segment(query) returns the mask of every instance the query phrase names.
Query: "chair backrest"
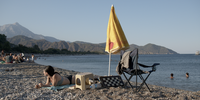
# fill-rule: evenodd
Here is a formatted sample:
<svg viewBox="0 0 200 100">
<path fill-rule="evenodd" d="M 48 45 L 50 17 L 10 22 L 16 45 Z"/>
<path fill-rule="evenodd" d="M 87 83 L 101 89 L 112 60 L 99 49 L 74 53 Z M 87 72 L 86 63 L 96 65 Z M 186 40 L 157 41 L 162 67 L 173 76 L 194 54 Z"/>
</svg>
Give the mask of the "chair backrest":
<svg viewBox="0 0 200 100">
<path fill-rule="evenodd" d="M 138 62 L 138 56 L 139 58 L 138 53 L 138 48 L 134 49 L 130 54 L 131 55 L 129 55 L 132 62 L 133 69 L 139 69 Z M 130 65 L 131 65 L 131 64 L 130 63 Z"/>
<path fill-rule="evenodd" d="M 124 66 L 123 65 L 124 68 L 135 69 L 139 69 L 137 62 L 138 64 L 138 49 L 137 48 L 131 51 L 125 51 L 127 52 L 122 51 L 121 54 L 121 62 L 122 62 Z"/>
</svg>

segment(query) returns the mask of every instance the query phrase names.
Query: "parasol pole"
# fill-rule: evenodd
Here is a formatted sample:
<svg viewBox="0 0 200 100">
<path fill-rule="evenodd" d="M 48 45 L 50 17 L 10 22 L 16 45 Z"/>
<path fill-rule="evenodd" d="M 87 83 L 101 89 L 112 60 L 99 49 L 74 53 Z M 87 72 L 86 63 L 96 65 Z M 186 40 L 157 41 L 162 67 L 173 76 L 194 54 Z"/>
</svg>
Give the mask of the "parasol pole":
<svg viewBox="0 0 200 100">
<path fill-rule="evenodd" d="M 110 68 L 111 56 L 111 51 L 109 54 L 109 65 L 108 72 L 108 76 L 110 76 Z"/>
</svg>

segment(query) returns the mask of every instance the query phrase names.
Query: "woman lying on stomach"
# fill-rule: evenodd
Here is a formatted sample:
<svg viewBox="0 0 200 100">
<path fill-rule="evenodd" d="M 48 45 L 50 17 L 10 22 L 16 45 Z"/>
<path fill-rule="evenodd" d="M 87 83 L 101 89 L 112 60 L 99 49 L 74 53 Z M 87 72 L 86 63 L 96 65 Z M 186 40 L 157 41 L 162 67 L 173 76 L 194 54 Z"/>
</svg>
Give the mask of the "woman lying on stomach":
<svg viewBox="0 0 200 100">
<path fill-rule="evenodd" d="M 54 72 L 54 68 L 51 66 L 46 66 L 44 70 L 43 71 L 44 76 L 47 76 L 47 79 L 46 84 L 39 83 L 39 84 L 34 87 L 37 88 L 37 89 L 43 87 L 58 86 L 66 85 L 71 84 L 75 84 L 75 76 L 69 75 L 71 76 L 66 77 L 66 78 L 62 76 L 57 72 Z"/>
</svg>

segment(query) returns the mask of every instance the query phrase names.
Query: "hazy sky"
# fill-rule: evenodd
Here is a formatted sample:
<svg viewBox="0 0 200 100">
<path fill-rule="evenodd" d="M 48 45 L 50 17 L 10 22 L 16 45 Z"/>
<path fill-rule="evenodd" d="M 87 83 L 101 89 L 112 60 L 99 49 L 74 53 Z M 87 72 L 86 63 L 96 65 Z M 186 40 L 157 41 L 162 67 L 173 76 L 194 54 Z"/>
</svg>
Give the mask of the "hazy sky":
<svg viewBox="0 0 200 100">
<path fill-rule="evenodd" d="M 141 46 L 143 46 L 150 43 L 166 47 L 175 51 L 179 53 L 194 53 L 198 50 L 200 50 L 200 0 L 128 0 L 124 1 L 116 0 L 0 0 L 0 26 L 7 24 L 12 24 L 16 22 L 23 26 L 27 28 L 34 33 L 57 38 L 57 39 L 74 42 L 75 41 L 81 41 L 95 43 L 99 43 L 106 42 L 107 27 L 110 13 L 111 5 L 114 5 L 116 14 L 118 18 L 129 43 L 130 44 L 135 44 Z"/>
</svg>

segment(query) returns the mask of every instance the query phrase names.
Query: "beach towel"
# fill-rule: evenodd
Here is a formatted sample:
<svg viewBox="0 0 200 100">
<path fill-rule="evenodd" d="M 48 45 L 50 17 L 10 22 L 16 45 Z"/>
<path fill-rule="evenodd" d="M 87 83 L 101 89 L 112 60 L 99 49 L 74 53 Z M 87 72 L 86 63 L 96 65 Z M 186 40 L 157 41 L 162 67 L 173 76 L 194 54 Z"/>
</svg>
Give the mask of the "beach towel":
<svg viewBox="0 0 200 100">
<path fill-rule="evenodd" d="M 6 62 L 4 61 L 0 61 L 0 64 L 4 64 Z"/>
<path fill-rule="evenodd" d="M 45 87 L 41 87 L 44 88 L 56 91 L 66 88 L 68 88 L 76 84 L 68 84 L 70 85 L 57 86 Z"/>
</svg>

